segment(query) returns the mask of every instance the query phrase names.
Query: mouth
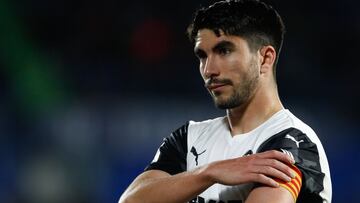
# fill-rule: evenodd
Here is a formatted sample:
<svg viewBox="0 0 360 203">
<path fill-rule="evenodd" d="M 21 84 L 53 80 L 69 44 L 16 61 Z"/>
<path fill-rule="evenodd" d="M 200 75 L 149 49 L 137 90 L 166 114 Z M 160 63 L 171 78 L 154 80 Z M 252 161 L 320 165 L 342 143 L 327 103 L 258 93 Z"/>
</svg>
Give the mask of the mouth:
<svg viewBox="0 0 360 203">
<path fill-rule="evenodd" d="M 220 91 L 227 86 L 232 85 L 232 81 L 229 79 L 223 78 L 225 79 L 212 78 L 205 80 L 205 86 L 209 91 L 216 92 Z"/>
<path fill-rule="evenodd" d="M 205 85 L 207 89 L 211 91 L 215 91 L 219 90 L 228 85 L 229 84 L 221 83 L 214 83 L 216 84 Z"/>
</svg>

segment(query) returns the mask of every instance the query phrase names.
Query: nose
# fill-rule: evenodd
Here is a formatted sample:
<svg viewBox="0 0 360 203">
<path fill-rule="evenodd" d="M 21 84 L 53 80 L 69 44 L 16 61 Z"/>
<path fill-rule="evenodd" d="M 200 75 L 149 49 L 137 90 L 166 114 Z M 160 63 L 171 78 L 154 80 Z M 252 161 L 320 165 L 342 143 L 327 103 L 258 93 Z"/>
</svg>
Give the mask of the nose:
<svg viewBox="0 0 360 203">
<path fill-rule="evenodd" d="M 210 56 L 206 59 L 203 69 L 204 78 L 211 78 L 220 75 L 220 71 L 219 66 L 217 61 L 214 57 Z"/>
</svg>

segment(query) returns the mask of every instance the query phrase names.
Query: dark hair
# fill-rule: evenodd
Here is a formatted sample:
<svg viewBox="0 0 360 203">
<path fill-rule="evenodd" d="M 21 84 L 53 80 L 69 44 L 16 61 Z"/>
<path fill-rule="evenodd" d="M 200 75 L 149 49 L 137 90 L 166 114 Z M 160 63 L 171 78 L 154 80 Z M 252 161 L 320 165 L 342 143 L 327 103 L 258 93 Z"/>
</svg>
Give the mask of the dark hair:
<svg viewBox="0 0 360 203">
<path fill-rule="evenodd" d="M 187 31 L 190 41 L 194 43 L 199 30 L 206 28 L 212 30 L 218 36 L 220 36 L 220 31 L 224 32 L 225 35 L 233 35 L 243 37 L 248 43 L 251 51 L 256 51 L 263 46 L 270 45 L 275 48 L 277 55 L 274 65 L 274 78 L 276 73 L 275 69 L 284 38 L 285 28 L 283 21 L 277 11 L 270 6 L 258 0 L 228 0 L 215 3 L 206 8 L 199 9 L 195 14 L 193 21 L 189 26 Z"/>
</svg>

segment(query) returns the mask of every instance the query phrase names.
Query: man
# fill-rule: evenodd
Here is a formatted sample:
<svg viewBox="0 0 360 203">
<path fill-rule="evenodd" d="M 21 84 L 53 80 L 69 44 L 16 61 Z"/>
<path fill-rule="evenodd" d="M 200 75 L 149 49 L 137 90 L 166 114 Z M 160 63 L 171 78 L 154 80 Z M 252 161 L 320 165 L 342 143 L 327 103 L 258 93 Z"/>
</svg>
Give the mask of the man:
<svg viewBox="0 0 360 203">
<path fill-rule="evenodd" d="M 331 202 L 331 183 L 328 163 L 323 147 L 314 131 L 282 106 L 277 90 L 275 70 L 284 35 L 284 25 L 279 15 L 272 7 L 255 0 L 232 0 L 219 2 L 198 11 L 188 30 L 189 36 L 195 47 L 194 51 L 200 62 L 200 72 L 217 108 L 226 109 L 226 116 L 200 122 L 190 121 L 167 137 L 159 149 L 152 163 L 138 176 L 121 197 L 119 202 L 171 203 L 176 202 L 213 202 L 250 203 Z"/>
</svg>

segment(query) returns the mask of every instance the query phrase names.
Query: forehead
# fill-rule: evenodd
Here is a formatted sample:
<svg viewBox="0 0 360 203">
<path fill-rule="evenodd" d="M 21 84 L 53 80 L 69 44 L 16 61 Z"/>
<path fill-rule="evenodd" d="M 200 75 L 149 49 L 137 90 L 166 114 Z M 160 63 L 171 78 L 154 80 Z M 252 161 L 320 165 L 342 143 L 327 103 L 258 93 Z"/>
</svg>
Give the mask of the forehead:
<svg viewBox="0 0 360 203">
<path fill-rule="evenodd" d="M 205 50 L 213 48 L 218 43 L 223 41 L 227 41 L 232 43 L 236 46 L 242 48 L 248 48 L 248 44 L 246 40 L 243 38 L 239 36 L 231 35 L 227 35 L 222 31 L 220 31 L 220 35 L 218 37 L 215 33 L 215 32 L 209 29 L 202 29 L 200 30 L 199 30 L 195 39 L 195 49 L 200 49 Z"/>
</svg>

